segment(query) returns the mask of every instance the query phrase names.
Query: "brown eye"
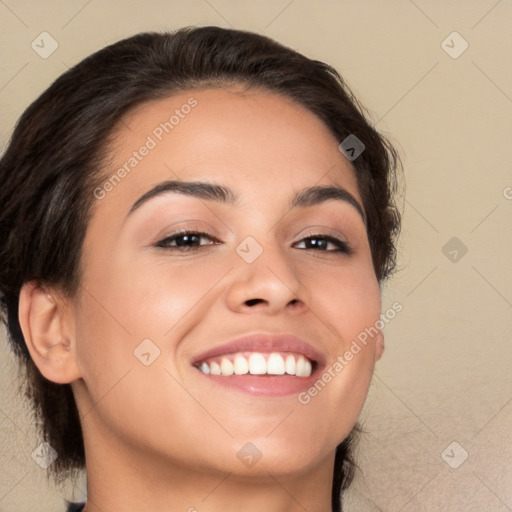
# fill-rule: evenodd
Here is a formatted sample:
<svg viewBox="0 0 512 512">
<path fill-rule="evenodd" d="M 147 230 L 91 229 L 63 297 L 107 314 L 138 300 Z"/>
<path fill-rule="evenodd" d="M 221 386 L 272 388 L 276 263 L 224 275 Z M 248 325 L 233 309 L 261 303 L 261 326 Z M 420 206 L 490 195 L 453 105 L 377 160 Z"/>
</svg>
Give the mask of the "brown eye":
<svg viewBox="0 0 512 512">
<path fill-rule="evenodd" d="M 189 230 L 182 230 L 167 237 L 159 241 L 155 246 L 167 249 L 173 251 L 188 252 L 197 251 L 201 246 L 208 245 L 212 245 L 218 241 L 206 233 Z M 213 242 L 209 244 L 200 244 L 201 239 L 207 239 Z"/>
<path fill-rule="evenodd" d="M 322 252 L 329 252 L 327 253 L 337 252 L 347 254 L 349 255 L 353 253 L 353 251 L 349 244 L 345 241 L 329 235 L 317 234 L 319 235 L 312 235 L 303 239 L 299 243 L 306 243 L 305 249 L 314 250 L 318 250 Z M 327 248 L 331 244 L 337 248 L 328 250 Z"/>
</svg>

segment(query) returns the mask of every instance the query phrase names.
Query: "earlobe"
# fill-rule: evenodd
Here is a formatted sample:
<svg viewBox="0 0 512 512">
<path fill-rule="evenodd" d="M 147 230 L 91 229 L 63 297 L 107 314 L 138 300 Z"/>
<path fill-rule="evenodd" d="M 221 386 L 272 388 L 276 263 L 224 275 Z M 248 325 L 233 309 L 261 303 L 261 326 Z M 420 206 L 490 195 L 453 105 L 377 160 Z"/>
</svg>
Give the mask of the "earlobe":
<svg viewBox="0 0 512 512">
<path fill-rule="evenodd" d="M 43 376 L 52 382 L 64 384 L 72 382 L 80 378 L 80 373 L 76 358 L 76 353 L 71 332 L 68 327 L 69 322 L 65 315 L 64 311 L 50 291 L 35 281 L 32 281 L 24 284 L 20 291 L 19 308 L 19 322 L 28 349 L 32 359 Z"/>
<path fill-rule="evenodd" d="M 384 335 L 380 330 L 375 341 L 375 362 L 376 362 L 381 358 L 385 348 Z"/>
</svg>

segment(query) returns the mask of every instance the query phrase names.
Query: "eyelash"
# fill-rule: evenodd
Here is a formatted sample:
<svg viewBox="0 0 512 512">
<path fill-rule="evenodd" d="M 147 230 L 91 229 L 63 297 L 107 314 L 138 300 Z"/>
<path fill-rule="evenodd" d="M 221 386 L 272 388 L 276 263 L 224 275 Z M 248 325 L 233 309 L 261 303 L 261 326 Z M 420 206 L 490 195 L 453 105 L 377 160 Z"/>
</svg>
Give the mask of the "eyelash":
<svg viewBox="0 0 512 512">
<path fill-rule="evenodd" d="M 183 229 L 161 240 L 155 244 L 155 247 L 163 248 L 172 251 L 183 252 L 181 253 L 196 252 L 201 247 L 191 247 L 179 248 L 179 246 L 169 246 L 168 243 L 185 236 L 196 235 L 207 238 L 214 241 L 219 241 L 206 233 L 187 229 Z M 334 253 L 340 253 L 348 255 L 352 255 L 354 251 L 348 242 L 345 241 L 333 236 L 318 233 L 311 235 L 300 240 L 299 242 L 314 239 L 321 239 L 331 243 L 337 246 L 337 250 L 323 251 L 319 252 Z M 314 248 L 309 248 L 308 250 L 319 250 Z"/>
</svg>

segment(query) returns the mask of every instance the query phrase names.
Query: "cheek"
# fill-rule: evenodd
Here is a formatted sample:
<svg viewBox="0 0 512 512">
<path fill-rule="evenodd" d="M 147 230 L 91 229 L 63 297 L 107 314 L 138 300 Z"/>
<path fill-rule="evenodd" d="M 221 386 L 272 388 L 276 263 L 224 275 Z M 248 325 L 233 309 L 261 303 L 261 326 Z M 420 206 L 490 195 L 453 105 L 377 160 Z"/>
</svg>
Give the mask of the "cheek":
<svg viewBox="0 0 512 512">
<path fill-rule="evenodd" d="M 380 318 L 381 308 L 381 298 L 379 285 L 371 265 L 355 265 L 335 272 L 327 270 L 323 272 L 318 270 L 312 275 L 304 279 L 304 284 L 322 291 L 311 302 L 314 311 L 328 335 L 330 340 L 328 361 L 326 367 L 321 373 L 314 385 L 298 397 L 298 401 L 311 416 L 324 418 L 325 424 L 331 426 L 327 430 L 341 439 L 349 433 L 361 410 L 367 395 L 373 373 L 375 361 L 376 324 Z"/>
<path fill-rule="evenodd" d="M 318 265 L 311 271 L 302 273 L 301 284 L 309 291 L 310 305 L 313 310 L 318 316 L 320 321 L 328 327 L 331 332 L 339 334 L 340 349 L 366 328 L 373 325 L 380 318 L 381 308 L 381 296 L 379 286 L 370 258 L 359 258 L 358 259 L 348 260 L 338 266 Z"/>
<path fill-rule="evenodd" d="M 91 398 L 94 402 L 107 393 L 124 374 L 133 366 L 134 359 L 133 352 L 135 339 L 121 313 L 123 309 L 114 307 L 115 303 L 108 297 L 101 294 L 97 288 L 88 288 L 88 292 L 84 294 L 79 311 L 75 314 L 76 322 L 76 341 L 78 361 L 81 369 L 83 379 L 91 394 Z M 123 304 L 129 310 L 129 300 Z"/>
<path fill-rule="evenodd" d="M 144 262 L 138 265 L 132 262 L 132 268 L 114 278 L 111 286 L 117 288 L 118 300 L 124 302 L 124 297 L 129 297 L 129 307 L 124 309 L 123 315 L 126 325 L 135 337 L 156 339 L 162 346 L 171 349 L 177 334 L 188 323 L 202 321 L 197 316 L 199 311 L 203 311 L 204 304 L 210 303 L 215 294 L 215 285 L 222 286 L 222 280 L 229 272 L 232 266 L 224 260 L 213 261 L 203 258 L 195 261 L 179 264 L 162 259 L 148 263 Z M 122 274 L 130 277 L 121 279 Z"/>
<path fill-rule="evenodd" d="M 226 260 L 200 257 L 195 259 L 189 257 L 181 261 L 177 256 L 166 256 L 162 253 L 136 255 L 131 251 L 124 251 L 116 256 L 116 260 L 102 266 L 100 271 L 89 274 L 86 286 L 97 304 L 91 303 L 91 310 L 98 315 L 101 325 L 106 326 L 110 323 L 117 323 L 121 328 L 121 335 L 126 336 L 128 332 L 133 340 L 148 338 L 161 339 L 197 305 L 229 271 L 232 266 Z"/>
<path fill-rule="evenodd" d="M 381 297 L 379 285 L 373 269 L 367 266 L 351 271 L 344 272 L 337 282 L 331 277 L 327 276 L 322 284 L 325 296 L 323 306 L 318 308 L 326 314 L 322 320 L 329 326 L 330 331 L 338 335 L 330 352 L 330 368 L 336 376 L 343 375 L 343 379 L 338 379 L 337 384 L 342 394 L 350 388 L 356 403 L 364 398 L 368 389 L 375 362 L 375 348 L 378 332 L 376 328 L 381 312 Z"/>
</svg>

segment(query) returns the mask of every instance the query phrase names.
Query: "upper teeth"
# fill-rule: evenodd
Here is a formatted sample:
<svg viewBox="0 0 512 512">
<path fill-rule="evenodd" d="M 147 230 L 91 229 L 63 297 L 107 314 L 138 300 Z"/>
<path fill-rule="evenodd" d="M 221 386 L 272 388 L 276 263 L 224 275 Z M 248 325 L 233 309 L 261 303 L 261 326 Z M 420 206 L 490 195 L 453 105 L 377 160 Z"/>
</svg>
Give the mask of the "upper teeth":
<svg viewBox="0 0 512 512">
<path fill-rule="evenodd" d="M 282 375 L 286 374 L 301 377 L 309 377 L 312 372 L 312 363 L 302 355 L 289 353 L 282 355 L 274 352 L 269 354 L 255 353 L 247 354 L 237 353 L 203 362 L 198 367 L 203 373 L 207 374 L 228 376 L 249 374 L 256 375 Z"/>
</svg>

